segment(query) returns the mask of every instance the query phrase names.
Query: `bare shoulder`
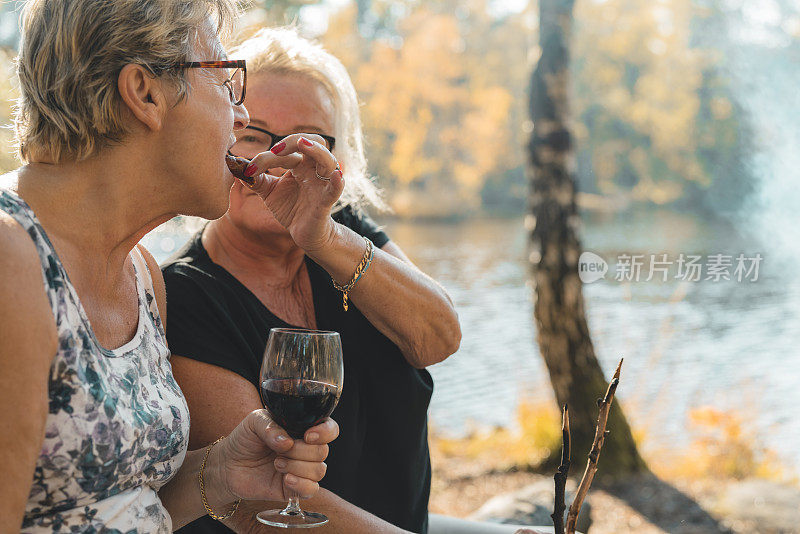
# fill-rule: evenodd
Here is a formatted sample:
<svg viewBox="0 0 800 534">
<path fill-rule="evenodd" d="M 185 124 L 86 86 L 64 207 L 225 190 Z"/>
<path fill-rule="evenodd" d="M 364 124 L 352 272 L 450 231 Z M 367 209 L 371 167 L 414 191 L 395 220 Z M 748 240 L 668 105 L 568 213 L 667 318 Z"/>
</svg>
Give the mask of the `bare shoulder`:
<svg viewBox="0 0 800 534">
<path fill-rule="evenodd" d="M 0 211 L 0 309 L 0 323 L 2 330 L 0 337 L 0 405 L 4 408 L 0 413 L 0 456 L 14 460 L 4 464 L 3 486 L 0 490 L 0 525 L 21 525 L 22 515 L 34 475 L 35 463 L 41 449 L 48 410 L 48 381 L 49 371 L 58 348 L 57 330 L 46 292 L 38 254 L 33 242 L 24 229 L 10 215 Z"/>
<path fill-rule="evenodd" d="M 4 334 L 0 340 L 0 354 L 14 354 L 18 356 L 28 353 L 38 362 L 39 356 L 45 359 L 48 366 L 56 350 L 57 338 L 55 322 L 45 290 L 40 261 L 34 243 L 26 231 L 11 216 L 4 212 L 0 212 L 0 248 L 3 252 L 0 256 L 0 322 L 3 326 Z"/>
<path fill-rule="evenodd" d="M 167 324 L 166 291 L 163 276 L 157 262 L 151 253 L 140 243 L 137 246 L 141 252 L 148 266 L 153 284 L 157 304 L 162 323 L 165 329 Z"/>
<path fill-rule="evenodd" d="M 12 217 L 4 211 L 0 211 L 0 248 L 3 252 L 0 256 L 0 271 L 3 281 L 8 281 L 9 277 L 26 274 L 34 268 L 40 265 L 38 254 L 33 241 L 25 229 Z M 40 273 L 40 269 L 36 269 L 35 273 Z"/>
</svg>

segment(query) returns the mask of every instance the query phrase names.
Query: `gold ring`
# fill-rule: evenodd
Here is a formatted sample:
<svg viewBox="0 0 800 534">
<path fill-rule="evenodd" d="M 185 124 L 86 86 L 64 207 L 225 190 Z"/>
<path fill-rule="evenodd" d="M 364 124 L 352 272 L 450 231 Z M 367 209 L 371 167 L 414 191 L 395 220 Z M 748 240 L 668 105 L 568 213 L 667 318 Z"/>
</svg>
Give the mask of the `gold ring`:
<svg viewBox="0 0 800 534">
<path fill-rule="evenodd" d="M 325 177 L 321 176 L 315 168 L 315 174 L 318 179 L 325 181 L 329 181 L 332 179 L 329 177 Z M 341 173 L 340 167 L 338 162 L 337 161 L 336 168 L 330 172 L 340 171 Z"/>
</svg>

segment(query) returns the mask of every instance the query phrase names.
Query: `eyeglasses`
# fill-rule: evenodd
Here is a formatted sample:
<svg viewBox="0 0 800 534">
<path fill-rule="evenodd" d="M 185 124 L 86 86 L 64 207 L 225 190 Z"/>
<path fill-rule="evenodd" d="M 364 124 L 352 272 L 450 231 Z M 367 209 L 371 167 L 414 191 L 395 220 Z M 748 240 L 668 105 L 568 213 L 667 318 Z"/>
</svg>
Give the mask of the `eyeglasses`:
<svg viewBox="0 0 800 534">
<path fill-rule="evenodd" d="M 246 91 L 246 85 L 247 77 L 245 60 L 226 60 L 222 61 L 212 61 L 186 62 L 178 64 L 176 68 L 217 68 L 234 69 L 230 77 L 223 82 L 229 92 L 231 101 L 233 105 L 238 106 L 244 102 Z"/>
<path fill-rule="evenodd" d="M 269 149 L 282 140 L 292 134 L 283 135 L 279 135 L 259 127 L 248 125 L 244 130 L 237 131 L 237 141 L 235 145 L 242 153 L 250 153 L 255 154 Z M 333 151 L 335 144 L 335 138 L 328 135 L 315 133 L 322 137 L 328 150 Z"/>
</svg>

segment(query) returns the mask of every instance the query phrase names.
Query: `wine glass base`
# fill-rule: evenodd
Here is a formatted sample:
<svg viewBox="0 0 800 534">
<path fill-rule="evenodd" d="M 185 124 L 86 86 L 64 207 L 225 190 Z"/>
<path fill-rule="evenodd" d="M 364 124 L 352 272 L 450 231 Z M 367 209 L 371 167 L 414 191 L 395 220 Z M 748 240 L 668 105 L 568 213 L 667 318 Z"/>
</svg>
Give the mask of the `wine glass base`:
<svg viewBox="0 0 800 534">
<path fill-rule="evenodd" d="M 324 525 L 330 520 L 324 515 L 319 513 L 302 511 L 298 513 L 288 513 L 281 509 L 275 509 L 258 513 L 256 519 L 263 524 L 280 528 L 312 528 Z"/>
</svg>

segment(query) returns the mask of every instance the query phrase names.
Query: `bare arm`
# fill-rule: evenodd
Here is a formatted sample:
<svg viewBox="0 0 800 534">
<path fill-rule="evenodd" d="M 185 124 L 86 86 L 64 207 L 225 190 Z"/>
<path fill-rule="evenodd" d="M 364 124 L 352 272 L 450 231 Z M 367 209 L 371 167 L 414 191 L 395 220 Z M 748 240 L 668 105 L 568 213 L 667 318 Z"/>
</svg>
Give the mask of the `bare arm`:
<svg viewBox="0 0 800 534">
<path fill-rule="evenodd" d="M 40 264 L 34 244 L 23 228 L 7 215 L 0 213 L 0 324 L 2 328 L 0 339 L 0 426 L 4 430 L 0 434 L 0 502 L 0 533 L 19 532 L 32 483 L 36 461 L 40 453 L 48 410 L 48 376 L 52 360 L 57 350 L 57 331 L 51 308 L 44 290 Z"/>
<path fill-rule="evenodd" d="M 442 361 L 458 349 L 462 337 L 457 314 L 450 298 L 442 286 L 414 266 L 398 246 L 389 241 L 382 249 L 375 248 L 373 259 L 367 271 L 348 296 L 372 324 L 398 346 L 409 363 L 415 367 L 422 368 Z M 365 252 L 365 240 L 344 225 L 336 224 L 331 238 L 323 248 L 308 252 L 309 256 L 322 266 L 340 284 L 347 284 Z"/>
<path fill-rule="evenodd" d="M 202 459 L 205 453 L 204 449 L 187 451 L 185 459 L 178 472 L 158 493 L 160 499 L 172 518 L 173 530 L 176 530 L 207 513 L 203 506 L 198 485 L 198 476 Z M 208 475 L 210 468 L 206 467 L 205 476 L 208 501 L 212 509 L 221 514 L 228 510 L 234 498 L 218 491 L 221 485 L 214 477 L 210 482 Z M 218 448 L 214 447 L 211 452 L 208 465 L 219 463 Z"/>
<path fill-rule="evenodd" d="M 328 444 L 338 436 L 338 425 L 330 418 L 308 430 L 304 440 L 292 440 L 284 430 L 274 425 L 264 409 L 250 412 L 218 445 L 210 449 L 204 471 L 205 491 L 210 508 L 224 514 L 237 498 L 253 500 L 277 500 L 285 497 L 287 489 L 293 491 L 302 497 L 309 498 L 319 490 L 318 482 L 325 474 L 324 460 L 328 452 Z M 159 490 L 159 497 L 172 518 L 174 528 L 178 528 L 205 514 L 198 482 L 202 459 L 206 453 L 203 449 L 188 453 L 181 467 L 170 481 Z"/>
<path fill-rule="evenodd" d="M 172 356 L 174 374 L 185 395 L 189 406 L 192 423 L 190 431 L 190 448 L 202 447 L 223 435 L 227 435 L 243 416 L 253 410 L 262 407 L 259 395 L 254 386 L 242 377 L 228 370 L 180 356 Z M 329 516 L 330 523 L 314 530 L 322 534 L 401 534 L 405 531 L 365 511 L 324 489 L 320 489 L 316 496 L 303 501 L 303 505 Z M 272 507 L 261 501 L 244 502 L 232 519 L 225 522 L 228 527 L 239 533 L 251 533 L 286 532 L 282 529 L 273 529 L 255 521 L 255 513 L 268 508 L 282 507 L 286 503 L 275 503 Z"/>
</svg>

